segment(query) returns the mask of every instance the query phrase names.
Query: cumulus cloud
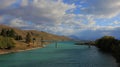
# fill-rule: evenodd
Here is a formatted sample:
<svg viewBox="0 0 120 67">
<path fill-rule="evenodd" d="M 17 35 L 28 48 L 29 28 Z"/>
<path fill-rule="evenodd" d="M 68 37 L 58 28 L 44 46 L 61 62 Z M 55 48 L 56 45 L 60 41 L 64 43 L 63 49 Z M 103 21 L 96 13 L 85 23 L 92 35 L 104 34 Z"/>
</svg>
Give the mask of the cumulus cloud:
<svg viewBox="0 0 120 67">
<path fill-rule="evenodd" d="M 2 12 L 2 14 L 6 14 L 11 15 L 18 17 L 21 17 L 22 19 L 38 23 L 42 24 L 40 23 L 50 23 L 53 22 L 51 23 L 56 22 L 60 23 L 59 22 L 60 18 L 65 14 L 67 10 L 72 9 L 76 8 L 75 7 L 75 5 L 73 4 L 71 5 L 65 4 L 60 0 L 56 1 L 52 0 L 33 0 L 33 2 L 30 2 L 30 0 L 22 0 L 21 5 L 22 3 L 22 6 L 15 9 L 1 10 Z"/>
<path fill-rule="evenodd" d="M 110 18 L 114 17 L 120 13 L 120 0 L 86 0 L 85 3 L 86 4 L 88 4 L 87 7 L 83 7 L 81 10 L 83 13 L 93 15 L 97 17 L 106 18 Z"/>
<path fill-rule="evenodd" d="M 21 27 L 19 28 L 24 27 L 30 25 L 28 24 L 24 21 L 18 18 L 14 18 L 16 19 L 12 19 L 9 24 L 9 26 L 16 27 Z"/>
<path fill-rule="evenodd" d="M 17 0 L 0 0 L 0 9 L 3 9 L 10 6 L 15 3 L 16 3 Z"/>
<path fill-rule="evenodd" d="M 66 4 L 63 2 L 61 1 L 63 0 L 21 0 L 21 1 L 18 7 L 14 9 L 1 9 L 1 15 L 6 15 L 13 16 L 18 18 L 22 18 L 20 19 L 15 19 L 17 18 L 13 19 L 13 18 L 9 20 L 11 22 L 5 24 L 9 24 L 11 26 L 23 28 L 23 27 L 25 28 L 26 27 L 30 28 L 32 26 L 28 27 L 29 25 L 27 27 L 27 24 L 29 21 L 35 26 L 31 28 L 33 28 L 39 30 L 37 29 L 42 30 L 49 32 L 57 33 L 59 32 L 63 32 L 63 34 L 65 34 L 72 33 L 73 31 L 73 29 L 66 28 L 67 31 L 66 32 L 64 28 L 62 28 L 62 23 L 66 22 L 62 20 L 65 18 L 66 12 L 68 10 L 72 10 L 76 8 L 77 7 L 73 4 Z M 71 25 L 75 22 L 71 20 L 72 21 Z M 70 19 L 73 18 L 72 16 Z M 26 20 L 28 22 L 25 22 Z M 68 17 L 67 15 L 66 17 Z M 67 20 L 69 20 L 68 18 Z M 23 21 L 24 19 L 25 21 Z"/>
<path fill-rule="evenodd" d="M 114 25 L 120 24 L 120 22 L 116 20 L 116 21 L 113 22 L 113 24 L 116 24 Z"/>
</svg>

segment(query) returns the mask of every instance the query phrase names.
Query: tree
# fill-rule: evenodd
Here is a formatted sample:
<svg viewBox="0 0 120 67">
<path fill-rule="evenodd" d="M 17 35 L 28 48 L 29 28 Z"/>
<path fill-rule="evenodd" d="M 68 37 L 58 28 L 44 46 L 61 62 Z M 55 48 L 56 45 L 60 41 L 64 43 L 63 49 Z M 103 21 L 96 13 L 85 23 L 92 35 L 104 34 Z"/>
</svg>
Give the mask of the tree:
<svg viewBox="0 0 120 67">
<path fill-rule="evenodd" d="M 107 52 L 111 53 L 118 63 L 120 63 L 120 41 L 111 36 L 105 36 L 97 40 L 96 41 L 96 46 L 101 50 L 105 52 Z"/>
<path fill-rule="evenodd" d="M 33 43 L 34 44 L 36 40 L 36 38 L 34 38 L 32 39 Z"/>
<path fill-rule="evenodd" d="M 1 36 L 8 37 L 13 37 L 14 38 L 16 33 L 15 32 L 13 29 L 9 30 L 10 29 L 2 29 L 1 34 Z"/>
<path fill-rule="evenodd" d="M 105 36 L 97 40 L 96 41 L 96 45 L 100 50 L 110 52 L 112 51 L 114 46 L 119 45 L 119 44 L 118 40 L 111 36 Z"/>
<path fill-rule="evenodd" d="M 11 37 L 15 37 L 15 32 L 12 28 L 11 30 L 8 30 L 8 36 Z"/>
<path fill-rule="evenodd" d="M 11 38 L 7 37 L 0 36 L 0 49 L 11 49 L 16 46 L 15 45 L 15 44 Z"/>
<path fill-rule="evenodd" d="M 7 36 L 7 32 L 6 34 L 7 30 L 6 29 L 2 29 L 1 34 L 1 36 L 5 36 L 3 37 Z"/>
<path fill-rule="evenodd" d="M 15 38 L 15 40 L 22 40 L 23 39 L 22 36 L 18 35 L 16 35 Z"/>
<path fill-rule="evenodd" d="M 29 33 L 27 33 L 26 38 L 26 43 L 28 43 L 28 45 L 31 41 L 31 34 Z"/>
</svg>

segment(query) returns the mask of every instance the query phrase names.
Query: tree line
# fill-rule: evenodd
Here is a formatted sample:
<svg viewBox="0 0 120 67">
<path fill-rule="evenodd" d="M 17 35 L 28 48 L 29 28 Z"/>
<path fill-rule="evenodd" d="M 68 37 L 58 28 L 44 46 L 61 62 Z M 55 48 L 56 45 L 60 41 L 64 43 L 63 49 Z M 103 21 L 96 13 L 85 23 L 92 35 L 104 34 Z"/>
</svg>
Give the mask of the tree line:
<svg viewBox="0 0 120 67">
<path fill-rule="evenodd" d="M 27 43 L 29 45 L 32 40 L 32 37 L 30 33 L 27 33 L 26 37 L 24 38 L 20 35 L 16 34 L 16 32 L 12 29 L 2 29 L 0 33 L 0 49 L 11 49 L 15 47 L 14 39 L 15 40 L 21 40 L 25 39 L 25 43 Z M 35 41 L 35 38 L 34 39 Z"/>
<path fill-rule="evenodd" d="M 16 40 L 22 40 L 22 36 L 16 34 L 14 30 L 12 29 L 2 29 L 0 35 L 4 37 L 10 37 L 15 39 Z"/>
</svg>

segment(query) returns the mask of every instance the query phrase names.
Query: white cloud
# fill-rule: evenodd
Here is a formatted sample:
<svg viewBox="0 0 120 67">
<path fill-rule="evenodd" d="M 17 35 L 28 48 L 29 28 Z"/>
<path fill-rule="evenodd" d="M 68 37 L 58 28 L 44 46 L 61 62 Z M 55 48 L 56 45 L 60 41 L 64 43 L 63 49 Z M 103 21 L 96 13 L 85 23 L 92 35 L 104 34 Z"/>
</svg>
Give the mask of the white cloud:
<svg viewBox="0 0 120 67">
<path fill-rule="evenodd" d="M 118 25 L 116 24 L 120 24 L 120 22 L 118 21 L 114 21 L 113 24 Z"/>
<path fill-rule="evenodd" d="M 23 7 L 28 5 L 29 4 L 29 0 L 21 0 L 21 6 Z"/>
<path fill-rule="evenodd" d="M 3 9 L 10 6 L 15 3 L 16 3 L 17 0 L 0 0 L 0 9 Z"/>
<path fill-rule="evenodd" d="M 66 4 L 61 1 L 47 0 L 32 0 L 34 1 L 30 3 L 26 3 L 30 1 L 25 0 L 21 3 L 24 3 L 21 5 L 25 5 L 23 7 L 19 7 L 15 9 L 7 10 L 3 10 L 3 13 L 1 14 L 6 14 L 18 17 L 21 17 L 22 19 L 34 22 L 41 23 L 39 24 L 44 23 L 52 23 L 50 22 L 54 23 L 52 22 L 60 23 L 59 20 L 61 20 L 62 16 L 63 17 L 67 10 L 72 9 L 76 8 L 75 7 L 75 6 L 74 4 L 70 5 Z"/>
<path fill-rule="evenodd" d="M 9 24 L 12 26 L 17 27 L 27 27 L 30 28 L 31 26 L 30 27 L 28 26 L 30 25 L 26 26 L 27 22 L 25 22 L 26 21 L 30 21 L 31 22 L 35 25 L 37 25 L 32 27 L 32 28 L 46 31 L 55 33 L 62 32 L 66 34 L 66 33 L 68 34 L 69 33 L 73 33 L 73 29 L 69 29 L 68 27 L 67 29 L 61 28 L 63 27 L 59 25 L 63 25 L 65 24 L 67 20 L 71 19 L 73 19 L 69 21 L 71 22 L 67 21 L 72 25 L 73 24 L 78 24 L 79 21 L 78 21 L 74 23 L 75 19 L 74 17 L 67 18 L 68 17 L 69 17 L 66 13 L 67 10 L 71 10 L 76 8 L 77 7 L 73 4 L 66 4 L 61 1 L 63 0 L 34 0 L 30 2 L 30 0 L 21 0 L 21 2 L 20 6 L 14 9 L 7 9 L 1 10 L 4 12 L 0 15 L 9 15 L 14 17 L 21 18 L 22 20 L 18 19 L 15 18 L 14 20 L 13 17 Z M 66 18 L 65 20 L 64 18 L 65 18 Z M 63 18 L 64 20 L 63 22 Z M 24 21 L 22 21 L 24 20 L 26 20 Z"/>
<path fill-rule="evenodd" d="M 14 18 L 16 19 L 12 19 L 9 24 L 9 26 L 16 27 L 24 27 L 30 25 L 28 24 L 24 21 L 18 18 Z"/>
<path fill-rule="evenodd" d="M 86 3 L 85 4 L 89 5 L 86 7 L 82 7 L 85 8 L 80 10 L 84 12 L 83 13 L 91 15 L 94 15 L 95 17 L 104 18 L 110 18 L 114 17 L 120 13 L 120 0 L 86 0 Z"/>
</svg>

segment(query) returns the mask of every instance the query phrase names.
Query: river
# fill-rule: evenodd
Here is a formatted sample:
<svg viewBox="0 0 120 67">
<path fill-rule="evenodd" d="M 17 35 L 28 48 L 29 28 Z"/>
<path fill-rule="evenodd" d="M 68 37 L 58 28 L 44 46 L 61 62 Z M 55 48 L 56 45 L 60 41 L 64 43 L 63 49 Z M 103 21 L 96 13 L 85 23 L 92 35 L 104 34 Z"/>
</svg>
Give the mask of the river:
<svg viewBox="0 0 120 67">
<path fill-rule="evenodd" d="M 44 48 L 36 49 L 22 52 L 6 54 L 2 55 L 0 55 L 0 67 L 117 67 L 117 65 L 114 58 L 112 56 L 105 53 L 100 52 L 97 48 L 93 46 L 91 48 L 87 48 L 89 47 L 84 45 L 82 47 L 82 45 L 80 46 L 76 45 L 75 46 L 73 42 L 60 42 L 62 43 L 58 43 L 58 48 L 55 48 L 55 44 L 51 44 L 47 46 Z"/>
</svg>

